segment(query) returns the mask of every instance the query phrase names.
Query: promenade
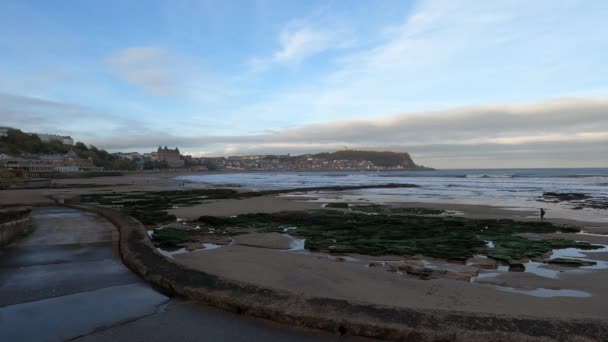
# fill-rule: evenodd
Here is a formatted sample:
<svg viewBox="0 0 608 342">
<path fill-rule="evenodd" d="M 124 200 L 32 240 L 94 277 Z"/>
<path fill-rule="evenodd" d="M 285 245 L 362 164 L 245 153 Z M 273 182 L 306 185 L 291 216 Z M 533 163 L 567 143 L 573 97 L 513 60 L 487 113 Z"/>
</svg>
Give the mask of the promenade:
<svg viewBox="0 0 608 342">
<path fill-rule="evenodd" d="M 284 326 L 240 316 L 179 299 L 168 298 L 140 279 L 121 263 L 117 250 L 117 232 L 112 224 L 95 214 L 59 207 L 34 208 L 33 214 L 34 232 L 5 249 L 0 249 L 0 335 L 4 341 L 64 341 L 68 340 L 89 341 L 166 341 L 170 340 L 189 341 L 335 341 L 339 337 L 314 331 L 289 329 Z"/>
</svg>

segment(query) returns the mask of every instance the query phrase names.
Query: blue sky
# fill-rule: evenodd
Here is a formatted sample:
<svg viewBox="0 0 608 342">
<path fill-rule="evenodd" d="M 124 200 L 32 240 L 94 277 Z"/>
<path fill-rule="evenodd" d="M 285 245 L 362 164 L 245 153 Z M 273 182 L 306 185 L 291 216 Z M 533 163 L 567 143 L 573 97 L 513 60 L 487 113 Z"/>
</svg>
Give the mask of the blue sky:
<svg viewBox="0 0 608 342">
<path fill-rule="evenodd" d="M 407 150 L 423 163 L 439 167 L 530 166 L 607 166 L 608 120 L 608 73 L 604 63 L 608 58 L 608 3 L 603 1 L 143 1 L 4 1 L 0 13 L 0 109 L 3 124 L 28 130 L 67 134 L 108 149 L 147 151 L 158 145 L 178 145 L 183 150 L 196 155 L 317 152 L 341 147 Z"/>
</svg>

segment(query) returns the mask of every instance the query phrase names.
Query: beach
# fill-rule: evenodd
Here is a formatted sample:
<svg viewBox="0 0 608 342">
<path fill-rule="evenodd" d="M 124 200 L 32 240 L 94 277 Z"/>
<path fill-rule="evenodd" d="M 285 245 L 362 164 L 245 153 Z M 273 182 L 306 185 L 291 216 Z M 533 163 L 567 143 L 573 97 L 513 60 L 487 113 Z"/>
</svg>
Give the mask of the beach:
<svg viewBox="0 0 608 342">
<path fill-rule="evenodd" d="M 585 251 L 580 257 L 598 262 L 595 267 L 567 267 L 547 264 L 539 265 L 530 260 L 525 272 L 514 272 L 480 257 L 457 262 L 422 256 L 335 254 L 308 251 L 304 246 L 304 241 L 286 231 L 285 233 L 254 233 L 230 237 L 220 244 L 208 243 L 203 247 L 167 253 L 167 257 L 190 268 L 229 279 L 316 297 L 343 299 L 353 302 L 386 306 L 457 311 L 498 315 L 567 318 L 578 319 L 591 318 L 608 319 L 604 303 L 608 302 L 608 291 L 604 285 L 608 280 L 608 251 Z M 329 203 L 345 201 L 352 205 L 369 205 L 381 194 L 385 195 L 394 191 L 328 191 L 302 192 L 238 199 L 202 199 L 200 203 L 172 208 L 167 211 L 179 219 L 170 226 L 175 227 L 202 216 L 232 217 L 243 214 L 292 212 L 321 210 Z M 186 182 L 183 187 L 179 185 L 182 178 L 175 175 L 147 175 L 57 181 L 58 189 L 3 190 L 2 205 L 17 201 L 23 204 L 51 203 L 49 196 L 65 199 L 84 194 L 134 193 L 152 191 L 210 189 L 219 186 L 205 182 Z M 399 201 L 385 200 L 381 204 L 403 208 L 423 208 L 444 210 L 445 215 L 473 219 L 508 219 L 518 221 L 536 222 L 540 219 L 535 207 L 523 208 L 441 201 L 437 202 L 409 200 L 412 195 Z M 557 225 L 567 225 L 582 228 L 582 233 L 521 234 L 529 239 L 561 238 L 608 246 L 608 222 L 552 217 L 550 211 L 547 219 Z M 443 271 L 425 278 L 407 272 L 422 267 Z M 250 191 L 248 187 L 232 185 L 232 189 L 238 192 Z M 395 199 L 394 193 L 386 198 Z M 598 215 L 589 215 L 590 220 Z M 96 184 L 92 188 L 85 184 Z"/>
<path fill-rule="evenodd" d="M 603 285 L 608 279 L 608 270 L 566 272 L 558 278 L 548 278 L 525 272 L 506 272 L 494 277 L 481 279 L 472 283 L 467 281 L 447 279 L 421 280 L 393 273 L 382 267 L 368 267 L 369 263 L 379 260 L 391 260 L 397 263 L 405 259 L 399 256 L 371 257 L 352 255 L 357 261 L 342 261 L 323 255 L 290 252 L 287 248 L 280 250 L 280 246 L 263 245 L 256 247 L 240 245 L 237 238 L 235 244 L 211 250 L 202 250 L 176 255 L 174 260 L 189 267 L 227 278 L 308 295 L 343 299 L 377 304 L 430 309 L 442 309 L 495 314 L 569 318 L 608 318 L 604 305 L 608 298 L 608 292 Z M 310 202 L 299 202 L 294 199 L 274 198 L 217 201 L 189 208 L 171 210 L 184 218 L 214 214 L 235 215 L 254 212 L 278 212 L 286 210 L 306 210 L 311 208 Z M 467 217 L 533 220 L 530 212 L 509 210 L 493 207 L 456 204 L 452 205 L 424 203 L 425 207 L 439 208 L 461 212 Z M 580 225 L 592 233 L 605 233 L 608 228 L 608 224 L 573 221 L 575 220 L 556 220 L 561 224 Z M 608 236 L 571 234 L 559 237 L 608 245 Z M 556 290 L 555 297 L 540 297 L 524 293 L 538 288 Z M 559 290 L 573 290 L 585 292 L 589 297 L 579 297 L 559 296 Z M 594 254 L 594 259 L 606 260 L 608 252 Z M 407 203 L 408 207 L 421 207 L 422 203 Z M 523 292 L 517 293 L 506 291 L 507 286 Z M 500 288 L 490 286 L 498 284 Z"/>
</svg>

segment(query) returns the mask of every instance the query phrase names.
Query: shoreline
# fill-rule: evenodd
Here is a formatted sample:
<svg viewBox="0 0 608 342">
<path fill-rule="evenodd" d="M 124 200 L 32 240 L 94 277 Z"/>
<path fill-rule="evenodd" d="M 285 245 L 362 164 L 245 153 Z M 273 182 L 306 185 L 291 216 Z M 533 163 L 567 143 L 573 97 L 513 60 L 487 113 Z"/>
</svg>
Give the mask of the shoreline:
<svg viewBox="0 0 608 342">
<path fill-rule="evenodd" d="M 405 257 L 395 256 L 384 256 L 370 257 L 351 254 L 329 258 L 317 253 L 297 253 L 265 247 L 262 242 L 257 246 L 250 243 L 238 244 L 238 237 L 235 243 L 211 250 L 201 250 L 175 255 L 173 260 L 187 267 L 236 281 L 240 281 L 279 290 L 293 291 L 307 295 L 359 301 L 374 304 L 423 309 L 435 309 L 439 308 L 477 313 L 504 315 L 525 315 L 561 318 L 579 318 L 583 317 L 608 319 L 603 306 L 597 304 L 608 299 L 608 294 L 601 284 L 608 282 L 608 270 L 566 273 L 558 279 L 549 279 L 525 272 L 507 272 L 494 277 L 480 280 L 474 284 L 458 280 L 446 279 L 421 280 L 392 273 L 383 268 L 371 268 L 367 266 L 375 260 L 392 260 L 399 264 Z M 276 212 L 299 205 L 298 210 L 310 209 L 310 203 L 281 199 L 265 199 L 261 202 L 259 198 L 249 201 L 240 199 L 238 209 L 234 208 L 235 201 L 225 200 L 208 203 L 207 212 L 199 212 L 205 204 L 191 211 L 192 217 L 201 214 L 211 214 L 228 216 L 256 212 Z M 568 291 L 573 288 L 591 294 L 589 298 L 559 297 L 545 298 L 510 292 L 495 288 L 500 287 L 511 287 L 525 291 L 541 288 Z M 561 237 L 608 245 L 608 236 L 588 236 L 573 234 Z M 492 207 L 495 213 L 503 211 L 505 216 L 512 211 Z M 481 208 L 485 214 L 494 215 L 487 206 Z M 587 226 L 585 222 L 569 221 L 583 227 Z M 466 217 L 475 217 L 476 213 L 467 213 Z M 420 207 L 413 203 L 408 203 L 408 207 Z M 564 269 L 551 266 L 542 266 L 551 269 Z M 271 247 L 283 247 L 282 242 Z M 537 233 L 535 237 L 548 238 Z M 467 206 L 455 205 L 466 210 Z M 569 307 L 567 311 L 559 309 Z"/>
<path fill-rule="evenodd" d="M 223 278 L 275 289 L 315 296 L 407 308 L 441 309 L 496 315 L 523 315 L 569 319 L 590 318 L 608 319 L 603 303 L 608 302 L 608 291 L 601 285 L 608 282 L 608 270 L 603 270 L 566 273 L 558 279 L 547 279 L 526 273 L 510 272 L 496 276 L 491 282 L 476 284 L 450 279 L 437 279 L 423 280 L 406 277 L 383 268 L 366 267 L 368 263 L 328 258 L 320 255 L 287 252 L 283 249 L 262 248 L 236 244 L 208 250 L 199 250 L 177 255 L 172 260 L 193 269 Z M 312 193 L 303 198 L 279 196 L 269 196 L 240 199 L 214 200 L 195 205 L 168 210 L 183 218 L 195 218 L 202 215 L 230 216 L 242 213 L 273 212 L 288 210 L 304 210 L 320 208 L 323 202 L 311 202 L 305 200 L 328 196 Z M 97 193 L 178 190 L 177 184 L 169 177 L 133 177 L 133 183 L 113 188 L 91 188 L 11 190 L 2 194 L 12 194 L 1 199 L 0 204 L 9 199 L 13 202 L 20 201 L 26 204 L 41 198 L 53 203 L 47 196 L 65 198 L 84 193 Z M 479 218 L 509 218 L 519 220 L 537 221 L 538 217 L 532 212 L 493 206 L 411 202 L 399 202 L 399 206 L 461 211 L 464 217 Z M 541 298 L 519 293 L 506 292 L 492 287 L 496 284 L 506 286 L 558 289 L 574 289 L 591 293 L 590 298 L 563 297 Z M 608 224 L 561 219 L 556 221 L 549 217 L 549 222 L 578 225 L 593 233 L 608 232 Z M 572 236 L 560 236 L 608 245 L 608 236 L 586 236 L 577 234 Z M 188 183 L 184 190 L 211 187 L 198 183 Z M 118 177 L 103 180 L 106 185 L 119 181 Z M 256 240 L 245 244 L 263 244 Z M 89 183 L 92 179 L 82 179 L 82 183 Z M 239 191 L 247 191 L 244 187 L 234 188 Z M 333 192 L 341 196 L 345 192 Z M 404 257 L 396 257 L 401 262 Z"/>
</svg>

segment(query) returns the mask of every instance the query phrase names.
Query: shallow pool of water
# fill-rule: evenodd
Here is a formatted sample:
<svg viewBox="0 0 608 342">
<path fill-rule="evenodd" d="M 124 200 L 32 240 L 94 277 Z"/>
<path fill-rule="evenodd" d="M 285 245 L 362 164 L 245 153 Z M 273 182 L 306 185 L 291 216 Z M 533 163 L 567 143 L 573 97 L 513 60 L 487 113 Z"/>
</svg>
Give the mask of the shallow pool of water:
<svg viewBox="0 0 608 342">
<path fill-rule="evenodd" d="M 575 297 L 582 298 L 591 297 L 590 293 L 584 291 L 569 289 L 560 289 L 558 290 L 542 288 L 530 289 L 521 289 L 510 287 L 492 285 L 488 285 L 496 288 L 500 290 L 508 292 L 524 294 L 536 297 L 541 297 L 545 298 L 554 297 Z"/>
</svg>

